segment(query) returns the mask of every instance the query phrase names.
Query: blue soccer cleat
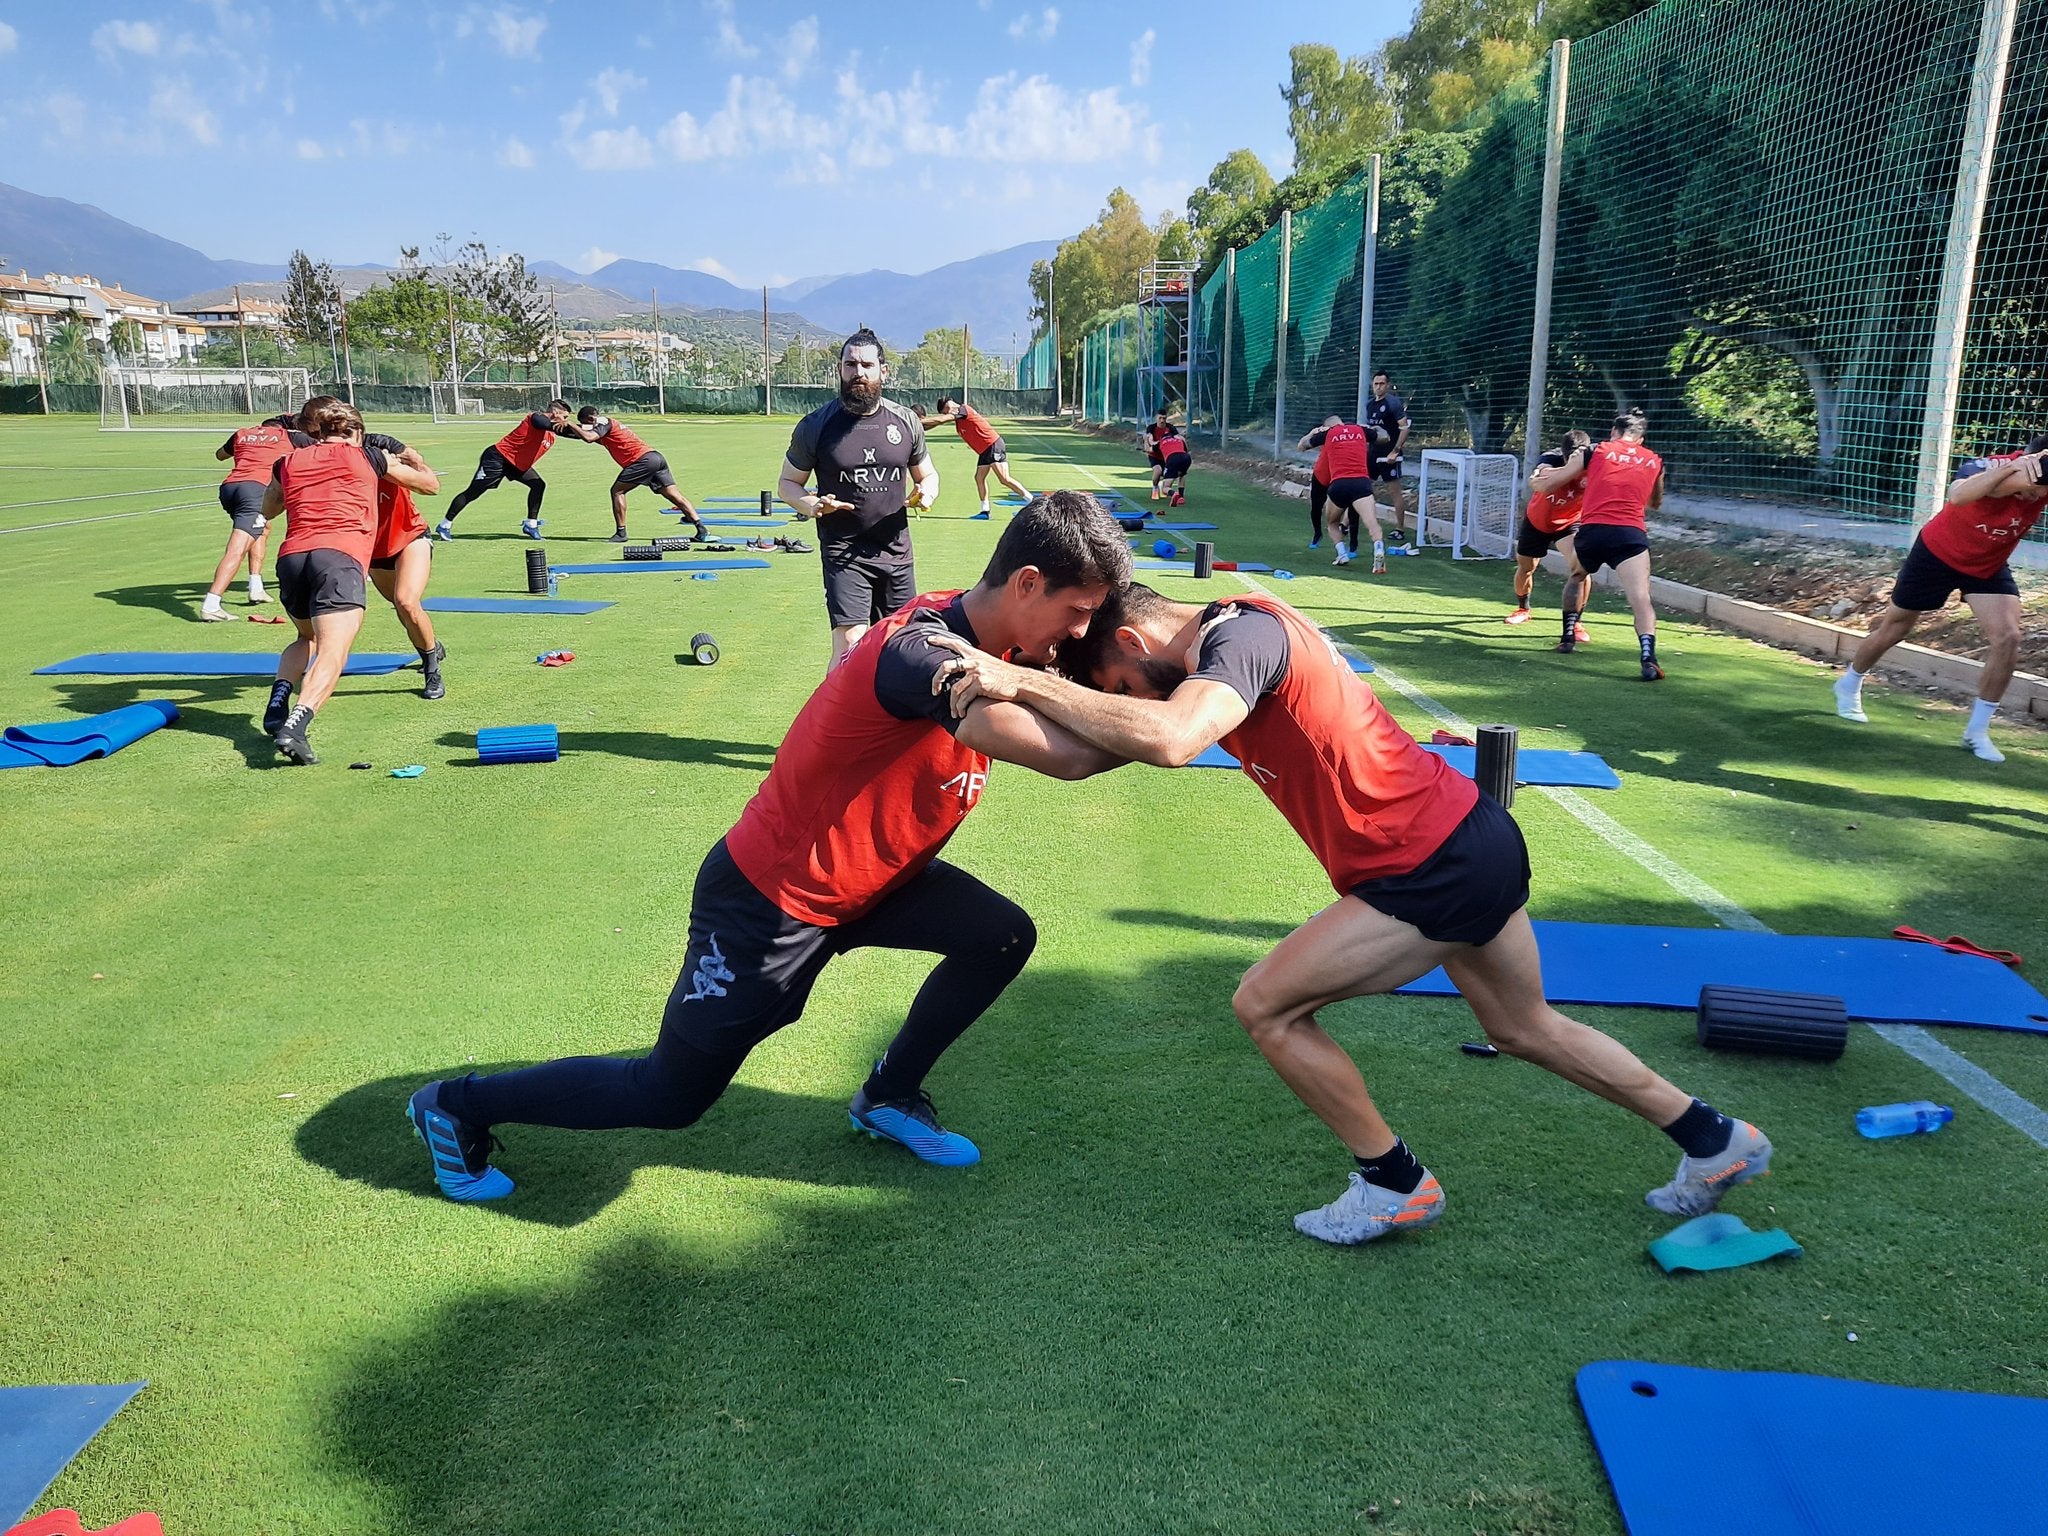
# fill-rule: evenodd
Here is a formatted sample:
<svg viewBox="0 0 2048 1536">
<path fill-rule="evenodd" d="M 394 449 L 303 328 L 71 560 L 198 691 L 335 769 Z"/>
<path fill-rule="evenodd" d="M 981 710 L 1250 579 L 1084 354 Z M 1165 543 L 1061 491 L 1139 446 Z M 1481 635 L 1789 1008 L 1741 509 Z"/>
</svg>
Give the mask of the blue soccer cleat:
<svg viewBox="0 0 2048 1536">
<path fill-rule="evenodd" d="M 854 1128 L 866 1132 L 870 1137 L 892 1141 L 906 1148 L 921 1161 L 942 1166 L 959 1167 L 973 1165 L 981 1159 L 978 1147 L 964 1136 L 946 1130 L 939 1124 L 930 1094 L 920 1089 L 915 1099 L 883 1103 L 870 1102 L 864 1085 L 849 1105 L 849 1118 Z"/>
<path fill-rule="evenodd" d="M 440 1108 L 438 1080 L 416 1091 L 408 1102 L 407 1117 L 432 1156 L 436 1184 L 447 1198 L 464 1204 L 500 1199 L 514 1192 L 514 1181 L 488 1163 L 489 1153 L 497 1145 L 496 1138 L 449 1116 Z"/>
<path fill-rule="evenodd" d="M 541 540 L 545 537 L 541 531 L 545 520 L 529 518 L 522 520 L 521 529 L 525 536 L 532 540 Z"/>
</svg>

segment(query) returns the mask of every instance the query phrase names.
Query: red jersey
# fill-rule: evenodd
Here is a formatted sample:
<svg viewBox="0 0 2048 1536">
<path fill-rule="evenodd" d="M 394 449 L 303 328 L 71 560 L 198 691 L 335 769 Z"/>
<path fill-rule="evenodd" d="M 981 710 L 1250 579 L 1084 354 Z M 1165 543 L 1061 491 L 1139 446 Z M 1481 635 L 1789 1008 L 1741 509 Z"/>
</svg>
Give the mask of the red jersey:
<svg viewBox="0 0 2048 1536">
<path fill-rule="evenodd" d="M 1371 473 L 1368 452 L 1369 434 L 1363 426 L 1352 424 L 1341 424 L 1327 429 L 1323 446 L 1328 466 L 1326 484 L 1340 479 L 1368 477 Z"/>
<path fill-rule="evenodd" d="M 2015 543 L 2026 535 L 2048 507 L 2048 502 L 2016 496 L 1994 496 L 1963 503 L 1946 503 L 1922 529 L 1919 538 L 1927 550 L 1955 570 L 1979 578 L 1993 578 L 2006 566 Z M 2014 454 L 1991 457 L 1990 464 L 2005 464 L 2025 455 Z"/>
<path fill-rule="evenodd" d="M 1156 450 L 1162 462 L 1175 454 L 1188 452 L 1187 442 L 1175 431 L 1157 440 Z"/>
<path fill-rule="evenodd" d="M 816 926 L 836 926 L 859 917 L 930 864 L 981 795 L 991 759 L 963 745 L 935 720 L 902 720 L 883 707 L 876 694 L 876 676 L 885 641 L 921 610 L 945 609 L 958 592 L 922 593 L 869 631 L 809 698 L 788 730 L 767 777 L 726 838 L 727 850 L 748 881 L 786 915 Z"/>
<path fill-rule="evenodd" d="M 1312 481 L 1318 485 L 1327 487 L 1330 481 L 1327 441 L 1319 447 L 1312 469 Z"/>
<path fill-rule="evenodd" d="M 267 424 L 238 429 L 225 444 L 233 453 L 233 466 L 223 483 L 256 482 L 267 485 L 273 479 L 276 462 L 293 450 L 292 435 L 284 428 Z"/>
<path fill-rule="evenodd" d="M 1411 872 L 1437 851 L 1476 803 L 1478 787 L 1436 755 L 1424 751 L 1385 709 L 1321 631 L 1296 610 L 1272 597 L 1249 595 L 1220 601 L 1276 616 L 1287 631 L 1286 674 L 1221 741 L 1317 857 L 1338 893 L 1348 893 L 1364 881 Z"/>
<path fill-rule="evenodd" d="M 377 488 L 377 526 L 370 558 L 375 561 L 393 559 L 414 541 L 427 536 L 429 527 L 416 508 L 411 491 L 388 480 L 380 479 Z"/>
<path fill-rule="evenodd" d="M 1663 469 L 1660 456 L 1643 445 L 1616 438 L 1594 445 L 1583 481 L 1582 506 L 1579 522 L 1584 526 L 1607 525 L 1645 529 L 1648 503 Z"/>
<path fill-rule="evenodd" d="M 316 548 L 331 548 L 344 552 L 366 568 L 371 557 L 378 517 L 378 484 L 386 462 L 379 450 L 341 441 L 324 441 L 290 451 L 277 468 L 284 505 L 287 529 L 278 557 Z"/>
<path fill-rule="evenodd" d="M 1159 461 L 1159 443 L 1161 439 L 1173 434 L 1174 430 L 1171 426 L 1155 421 L 1147 424 L 1145 432 L 1149 440 L 1147 451 L 1148 459 L 1155 463 Z"/>
<path fill-rule="evenodd" d="M 620 467 L 628 467 L 650 451 L 644 441 L 614 417 L 599 441 Z"/>
<path fill-rule="evenodd" d="M 495 449 L 504 461 L 522 473 L 531 469 L 537 461 L 551 449 L 556 434 L 548 417 L 540 413 L 529 413 L 522 421 L 495 444 Z"/>
<path fill-rule="evenodd" d="M 1547 534 L 1560 534 L 1575 528 L 1580 521 L 1586 491 L 1587 475 L 1583 473 L 1570 484 L 1550 492 L 1532 491 L 1524 514 L 1537 531 Z M 1562 468 L 1564 464 L 1551 462 L 1562 457 L 1554 452 L 1543 456 L 1541 463 L 1543 467 Z"/>
<path fill-rule="evenodd" d="M 953 418 L 953 423 L 960 438 L 977 454 L 986 452 L 999 441 L 999 436 L 981 414 L 963 405 L 958 415 Z"/>
</svg>

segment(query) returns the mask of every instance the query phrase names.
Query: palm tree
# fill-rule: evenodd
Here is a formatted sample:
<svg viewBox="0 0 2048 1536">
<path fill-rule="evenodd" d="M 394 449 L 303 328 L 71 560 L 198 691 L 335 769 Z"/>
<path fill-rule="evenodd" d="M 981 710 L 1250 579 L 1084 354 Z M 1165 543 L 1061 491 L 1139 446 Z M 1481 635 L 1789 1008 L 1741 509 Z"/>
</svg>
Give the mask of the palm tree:
<svg viewBox="0 0 2048 1536">
<path fill-rule="evenodd" d="M 68 318 L 47 334 L 46 365 L 50 381 L 62 384 L 83 384 L 97 382 L 101 374 L 101 361 L 86 325 L 76 318 Z"/>
</svg>

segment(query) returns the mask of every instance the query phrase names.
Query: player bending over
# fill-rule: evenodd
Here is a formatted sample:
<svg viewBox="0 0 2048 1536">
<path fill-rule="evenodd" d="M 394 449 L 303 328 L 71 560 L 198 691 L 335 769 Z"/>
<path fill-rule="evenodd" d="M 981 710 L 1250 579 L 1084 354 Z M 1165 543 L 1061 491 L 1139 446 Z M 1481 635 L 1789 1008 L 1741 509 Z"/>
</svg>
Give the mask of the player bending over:
<svg viewBox="0 0 2048 1536">
<path fill-rule="evenodd" d="M 2013 548 L 2031 529 L 2048 503 L 2048 435 L 2035 435 L 2023 451 L 1964 463 L 1939 512 L 1919 531 L 1900 570 L 1888 608 L 1863 641 L 1843 676 L 1834 684 L 1837 711 L 1845 720 L 1866 723 L 1861 694 L 1863 681 L 1887 651 L 1907 637 L 1925 614 L 1942 607 L 1960 590 L 1987 642 L 1978 697 L 1973 703 L 1961 742 L 1980 759 L 1999 763 L 2004 757 L 1988 736 L 1990 723 L 2015 669 L 2021 637 L 2021 598 L 2008 561 Z"/>
<path fill-rule="evenodd" d="M 584 439 L 603 446 L 620 468 L 610 488 L 610 501 L 616 529 L 609 542 L 628 543 L 626 497 L 633 488 L 646 487 L 675 507 L 694 528 L 693 538 L 701 543 L 709 538 L 709 530 L 689 499 L 678 490 L 675 479 L 663 454 L 651 449 L 623 423 L 600 413 L 592 406 L 584 406 L 577 414 Z"/>
<path fill-rule="evenodd" d="M 1639 407 L 1632 407 L 1614 419 L 1610 440 L 1593 446 L 1582 470 L 1562 469 L 1552 483 L 1561 490 L 1583 480 L 1583 502 L 1572 546 L 1559 652 L 1571 653 L 1580 639 L 1580 611 L 1569 600 L 1575 591 L 1582 597 L 1590 592 L 1591 576 L 1604 566 L 1611 566 L 1629 602 L 1638 639 L 1641 681 L 1659 681 L 1665 676 L 1656 656 L 1656 617 L 1650 594 L 1651 562 L 1646 527 L 1648 510 L 1661 507 L 1665 486 L 1662 459 L 1644 445 L 1648 417 Z"/>
<path fill-rule="evenodd" d="M 261 573 L 267 540 L 267 521 L 263 513 L 264 495 L 273 477 L 276 461 L 292 448 L 311 441 L 296 431 L 297 415 L 287 414 L 269 418 L 255 426 L 237 429 L 216 452 L 217 459 L 234 463 L 220 488 L 219 499 L 231 522 L 227 544 L 202 603 L 199 617 L 206 622 L 223 622 L 233 617 L 222 608 L 221 597 L 245 557 L 248 569 L 247 596 L 251 605 L 270 601 Z"/>
<path fill-rule="evenodd" d="M 481 452 L 472 481 L 454 499 L 433 533 L 442 541 L 452 540 L 454 520 L 474 501 L 507 480 L 523 485 L 527 492 L 527 510 L 521 529 L 531 538 L 541 538 L 541 515 L 546 484 L 533 467 L 552 448 L 555 436 L 588 438 L 572 421 L 570 404 L 562 399 L 550 400 L 543 412 L 530 413 L 498 441 Z"/>
<path fill-rule="evenodd" d="M 369 580 L 394 609 L 401 624 L 421 658 L 424 699 L 441 700 L 446 692 L 440 665 L 447 655 L 422 604 L 432 567 L 433 545 L 426 522 L 415 505 L 412 491 L 387 477 L 378 481 L 378 522 L 368 568 Z M 365 433 L 364 444 L 415 468 L 427 469 L 424 459 L 401 441 L 383 434 Z"/>
<path fill-rule="evenodd" d="M 1009 665 L 948 636 L 933 640 L 960 654 L 935 680 L 962 710 L 990 700 L 1021 703 L 1108 754 L 1168 767 L 1183 766 L 1212 743 L 1228 749 L 1325 867 L 1339 898 L 1282 941 L 1245 975 L 1232 1001 L 1237 1018 L 1280 1077 L 1357 1160 L 1347 1188 L 1334 1202 L 1295 1217 L 1298 1230 L 1329 1243 L 1352 1244 L 1435 1223 L 1445 1207 L 1440 1185 L 1384 1120 L 1352 1058 L 1320 1027 L 1317 1011 L 1345 999 L 1384 994 L 1443 966 L 1495 1046 L 1581 1086 L 1664 1130 L 1682 1150 L 1675 1179 L 1645 1197 L 1656 1210 L 1692 1217 L 1712 1209 L 1728 1189 L 1767 1172 L 1772 1144 L 1751 1125 L 1733 1120 L 1662 1079 L 1617 1041 L 1556 1011 L 1545 1000 L 1538 949 L 1526 909 L 1529 869 L 1525 844 L 1512 816 L 1402 730 L 1314 624 L 1291 607 L 1263 594 L 1192 606 L 1134 584 L 1099 609 L 1082 640 L 1059 645 L 1060 675 Z"/>
<path fill-rule="evenodd" d="M 1544 556 L 1553 548 L 1560 550 L 1568 565 L 1562 608 L 1583 617 L 1591 586 L 1573 573 L 1574 539 L 1584 501 L 1584 472 L 1591 453 L 1591 438 L 1580 429 L 1567 431 L 1560 447 L 1541 454 L 1529 480 L 1531 493 L 1522 518 L 1516 542 L 1516 567 L 1513 579 L 1515 606 L 1503 621 L 1512 626 L 1528 622 L 1534 573 Z M 1575 621 L 1570 637 L 1576 645 L 1590 639 L 1581 621 Z"/>
<path fill-rule="evenodd" d="M 1009 470 L 1005 442 L 984 417 L 960 401 L 945 396 L 937 402 L 936 414 L 921 420 L 925 430 L 950 423 L 970 449 L 978 455 L 975 482 L 979 505 L 977 518 L 990 517 L 990 503 L 986 487 L 991 472 L 1011 492 L 1028 500 L 1031 495 Z"/>
<path fill-rule="evenodd" d="M 1174 429 L 1156 442 L 1160 459 L 1158 488 L 1167 494 L 1170 507 L 1185 505 L 1185 488 L 1192 461 L 1189 445 L 1179 430 Z"/>
</svg>

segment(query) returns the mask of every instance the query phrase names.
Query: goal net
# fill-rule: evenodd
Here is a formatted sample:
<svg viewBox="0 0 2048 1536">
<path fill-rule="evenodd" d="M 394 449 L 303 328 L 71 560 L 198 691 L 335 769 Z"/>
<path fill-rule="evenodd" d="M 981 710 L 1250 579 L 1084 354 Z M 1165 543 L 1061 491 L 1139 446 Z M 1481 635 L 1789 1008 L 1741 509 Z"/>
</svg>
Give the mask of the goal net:
<svg viewBox="0 0 2048 1536">
<path fill-rule="evenodd" d="M 434 418 L 438 422 L 481 416 L 520 415 L 544 411 L 549 401 L 557 395 L 557 388 L 550 382 L 492 382 L 439 380 L 431 384 L 431 406 Z"/>
<path fill-rule="evenodd" d="M 301 367 L 276 367 L 212 369 L 135 369 L 116 366 L 104 369 L 101 376 L 100 429 L 104 431 L 215 431 L 218 421 L 199 424 L 194 417 L 235 418 L 252 421 L 297 410 L 311 394 L 310 371 Z"/>
<path fill-rule="evenodd" d="M 1477 454 L 1461 449 L 1429 449 L 1423 453 L 1417 495 L 1417 543 L 1450 546 L 1454 559 L 1495 559 L 1511 556 L 1521 507 L 1519 462 L 1512 454 Z"/>
</svg>

